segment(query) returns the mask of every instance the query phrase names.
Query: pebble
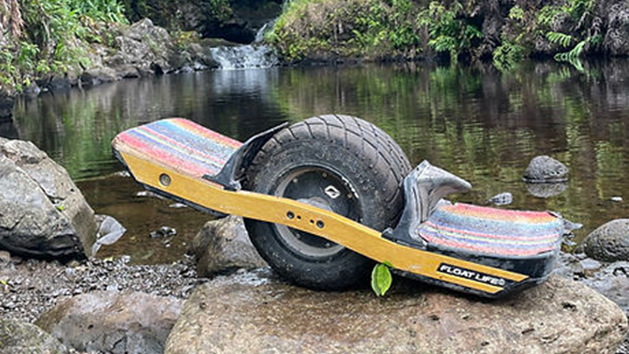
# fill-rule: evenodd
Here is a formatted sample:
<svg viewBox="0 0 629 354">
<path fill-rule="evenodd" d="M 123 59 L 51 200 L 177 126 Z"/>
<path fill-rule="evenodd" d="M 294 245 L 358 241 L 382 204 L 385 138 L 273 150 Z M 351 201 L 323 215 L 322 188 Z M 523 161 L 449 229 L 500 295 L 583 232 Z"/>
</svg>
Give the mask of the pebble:
<svg viewBox="0 0 629 354">
<path fill-rule="evenodd" d="M 185 204 L 181 203 L 172 203 L 174 204 L 170 204 L 169 207 L 172 208 L 178 209 L 181 208 L 186 208 L 187 206 Z"/>
<path fill-rule="evenodd" d="M 187 259 L 166 265 L 130 265 L 128 256 L 108 261 L 95 259 L 75 263 L 73 267 L 56 261 L 27 260 L 10 268 L 0 268 L 0 278 L 7 281 L 7 286 L 0 286 L 0 316 L 31 322 L 38 318 L 41 313 L 51 308 L 65 296 L 76 295 L 97 290 L 126 291 L 124 290 L 141 291 L 151 294 L 187 299 L 197 282 L 195 269 L 191 259 Z"/>
<path fill-rule="evenodd" d="M 149 236 L 152 238 L 156 238 L 169 237 L 175 236 L 177 233 L 176 229 L 166 226 L 162 226 L 160 229 L 150 232 Z"/>
<path fill-rule="evenodd" d="M 490 198 L 486 201 L 490 204 L 493 204 L 499 206 L 504 205 L 508 205 L 512 203 L 512 194 L 508 192 L 505 192 L 498 194 Z"/>
<path fill-rule="evenodd" d="M 9 252 L 0 250 L 0 265 L 4 265 L 9 264 L 11 260 L 11 256 Z"/>
<path fill-rule="evenodd" d="M 623 200 L 623 198 L 619 196 L 615 196 L 611 198 L 611 201 L 618 202 L 622 202 Z"/>
</svg>

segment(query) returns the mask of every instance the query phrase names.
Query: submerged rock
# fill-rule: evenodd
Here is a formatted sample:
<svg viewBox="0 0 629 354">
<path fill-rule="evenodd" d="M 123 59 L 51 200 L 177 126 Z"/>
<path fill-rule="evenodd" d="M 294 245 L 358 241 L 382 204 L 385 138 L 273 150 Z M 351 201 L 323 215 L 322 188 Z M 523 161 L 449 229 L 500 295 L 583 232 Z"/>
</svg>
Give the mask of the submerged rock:
<svg viewBox="0 0 629 354">
<path fill-rule="evenodd" d="M 181 310 L 183 301 L 172 297 L 156 296 L 138 292 L 128 293 L 106 292 L 99 291 L 72 297 L 41 316 L 37 324 L 65 344 L 81 351 L 98 351 L 116 354 L 163 354 L 164 344 Z"/>
<path fill-rule="evenodd" d="M 609 262 L 622 261 L 629 261 L 629 219 L 618 219 L 609 222 L 599 227 L 587 236 L 583 242 L 583 251 L 589 256 L 597 260 Z"/>
<path fill-rule="evenodd" d="M 249 273 L 230 277 L 220 277 L 199 287 L 187 302 L 167 342 L 165 354 L 230 353 L 420 353 L 504 353 L 613 353 L 625 336 L 627 329 L 627 319 L 618 306 L 586 286 L 558 277 L 553 277 L 545 283 L 502 300 L 486 301 L 434 289 L 417 282 L 400 283 L 384 300 L 365 290 L 338 293 L 313 291 L 292 286 L 264 275 L 257 275 Z"/>
<path fill-rule="evenodd" d="M 564 164 L 548 156 L 542 155 L 544 156 L 538 156 L 532 159 L 524 173 L 524 181 L 531 183 L 549 183 L 564 182 L 568 180 L 568 176 L 569 170 Z"/>
<path fill-rule="evenodd" d="M 96 228 L 93 211 L 65 170 L 30 142 L 1 139 L 0 144 L 0 205 L 0 247 L 20 255 L 44 257 L 79 257 L 90 256 L 96 233 Z"/>
<path fill-rule="evenodd" d="M 497 205 L 497 206 L 508 205 L 512 203 L 512 194 L 508 192 L 505 192 L 498 194 L 488 199 L 487 203 Z"/>
<path fill-rule="evenodd" d="M 68 353 L 68 349 L 57 340 L 40 328 L 32 324 L 9 318 L 0 317 L 0 354 L 64 354 Z"/>
<path fill-rule="evenodd" d="M 197 261 L 197 274 L 201 277 L 206 277 L 242 268 L 249 269 L 268 267 L 267 263 L 260 257 L 249 239 L 241 217 L 233 216 L 227 216 L 227 217 L 207 222 L 193 240 L 191 247 Z"/>
</svg>

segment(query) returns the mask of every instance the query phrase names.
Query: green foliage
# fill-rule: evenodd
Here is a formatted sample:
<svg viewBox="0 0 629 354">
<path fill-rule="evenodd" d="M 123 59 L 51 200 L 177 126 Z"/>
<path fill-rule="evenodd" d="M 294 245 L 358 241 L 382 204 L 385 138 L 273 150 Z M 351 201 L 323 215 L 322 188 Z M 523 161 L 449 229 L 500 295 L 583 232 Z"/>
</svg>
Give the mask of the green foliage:
<svg viewBox="0 0 629 354">
<path fill-rule="evenodd" d="M 582 72 L 584 71 L 581 61 L 579 59 L 589 39 L 586 39 L 576 44 L 574 48 L 567 52 L 559 53 L 554 56 L 554 59 L 560 62 L 567 62 L 571 64 L 578 70 Z"/>
<path fill-rule="evenodd" d="M 550 53 L 554 52 L 554 57 L 557 61 L 570 63 L 581 72 L 582 68 L 579 57 L 589 51 L 595 51 L 602 44 L 601 25 L 600 19 L 596 21 L 595 14 L 596 0 L 565 0 L 561 2 L 552 2 L 539 8 L 532 6 L 525 6 L 526 11 L 518 5 L 513 6 L 509 13 L 510 22 L 507 31 L 503 31 L 502 43 L 494 53 L 494 62 L 499 66 L 501 62 L 509 62 L 512 53 L 519 53 L 516 57 L 520 56 L 524 57 L 529 52 L 534 52 L 537 40 L 544 39 L 550 44 Z M 520 50 L 512 50 L 513 45 L 518 46 Z"/>
<path fill-rule="evenodd" d="M 26 0 L 20 2 L 17 11 L 25 25 L 18 38 L 13 38 L 9 45 L 3 48 L 3 53 L 0 57 L 0 82 L 5 85 L 13 87 L 19 91 L 25 86 L 29 86 L 35 78 L 52 72 L 61 73 L 67 72 L 71 68 L 84 68 L 90 65 L 90 59 L 85 55 L 88 42 L 102 42 L 99 23 L 112 22 L 127 23 L 121 4 L 116 0 Z"/>
<path fill-rule="evenodd" d="M 390 271 L 391 263 L 385 261 L 384 263 L 380 264 L 376 264 L 373 269 L 371 276 L 371 285 L 372 289 L 377 296 L 384 296 L 389 289 L 392 284 L 392 276 Z"/>
<path fill-rule="evenodd" d="M 433 48 L 436 52 L 449 53 L 451 60 L 456 61 L 459 54 L 468 52 L 477 44 L 478 40 L 482 38 L 482 32 L 468 19 L 457 16 L 464 9 L 459 2 L 455 1 L 448 7 L 438 2 L 431 2 L 426 10 L 422 11 L 419 17 L 419 22 L 427 27 L 430 37 L 428 45 Z"/>
<path fill-rule="evenodd" d="M 503 70 L 509 69 L 513 67 L 524 58 L 525 49 L 522 46 L 503 38 L 502 44 L 495 49 L 493 55 L 493 60 L 494 64 L 498 69 Z"/>
<path fill-rule="evenodd" d="M 524 12 L 522 8 L 518 5 L 516 5 L 510 9 L 508 17 L 513 20 L 521 21 L 524 17 Z"/>
<path fill-rule="evenodd" d="M 560 7 L 548 5 L 541 8 L 537 16 L 537 23 L 541 26 L 550 26 L 555 17 L 562 12 Z"/>
<path fill-rule="evenodd" d="M 558 44 L 563 47 L 568 47 L 571 43 L 573 40 L 573 36 L 553 31 L 549 31 L 546 35 L 546 37 L 551 43 Z"/>
<path fill-rule="evenodd" d="M 371 58 L 394 57 L 413 59 L 421 52 L 420 33 L 420 24 L 416 21 L 419 11 L 418 6 L 411 0 L 368 0 L 364 1 L 340 0 L 294 0 L 286 4 L 282 14 L 276 22 L 273 31 L 264 36 L 266 41 L 276 46 L 286 60 L 295 61 L 315 53 L 328 53 L 341 56 L 359 56 Z"/>
<path fill-rule="evenodd" d="M 233 18 L 234 14 L 231 5 L 232 1 L 226 0 L 180 1 L 158 0 L 121 0 L 126 17 L 133 22 L 139 21 L 144 18 L 149 18 L 156 24 L 172 31 L 183 30 L 190 30 L 182 25 L 186 22 L 180 10 L 183 3 L 192 4 L 199 7 L 199 11 L 205 12 L 203 15 L 207 20 L 222 24 Z"/>
<path fill-rule="evenodd" d="M 564 48 L 570 48 L 565 52 L 558 52 L 554 57 L 555 61 L 571 63 L 577 70 L 582 71 L 584 70 L 579 58 L 589 47 L 594 48 L 601 44 L 602 40 L 600 25 L 594 22 L 593 9 L 597 0 L 569 0 L 560 6 L 547 6 L 543 8 L 543 16 L 538 16 L 538 20 L 541 25 L 548 27 L 552 26 L 553 21 L 559 18 L 564 18 L 570 24 L 573 29 L 572 34 L 567 34 L 548 30 L 545 36 L 550 42 Z M 572 43 L 577 43 L 571 48 Z"/>
<path fill-rule="evenodd" d="M 67 6 L 71 9 L 78 15 L 88 17 L 94 20 L 104 22 L 109 22 L 128 23 L 128 21 L 124 14 L 124 5 L 117 0 L 67 0 Z"/>
<path fill-rule="evenodd" d="M 214 17 L 218 20 L 223 22 L 228 20 L 233 17 L 233 11 L 230 5 L 230 0 L 209 0 L 210 6 L 210 11 Z"/>
</svg>

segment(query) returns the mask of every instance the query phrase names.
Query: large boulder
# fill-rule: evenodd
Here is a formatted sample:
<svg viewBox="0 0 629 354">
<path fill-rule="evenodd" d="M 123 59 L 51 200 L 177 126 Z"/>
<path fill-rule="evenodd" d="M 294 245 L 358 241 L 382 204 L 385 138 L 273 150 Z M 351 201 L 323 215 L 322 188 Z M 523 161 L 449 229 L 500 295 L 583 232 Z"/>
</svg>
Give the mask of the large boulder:
<svg viewBox="0 0 629 354">
<path fill-rule="evenodd" d="M 173 55 L 173 45 L 171 37 L 165 29 L 154 25 L 150 19 L 143 19 L 122 30 L 121 35 L 115 38 L 115 48 L 119 50 L 112 56 L 104 60 L 107 65 L 117 70 L 117 74 L 121 77 L 128 76 L 132 69 L 136 71 L 138 75 L 154 73 L 163 73 L 172 70 L 170 63 L 170 59 Z"/>
<path fill-rule="evenodd" d="M 627 319 L 617 305 L 584 285 L 554 276 L 546 283 L 499 301 L 486 301 L 432 288 L 417 282 L 403 282 L 382 300 L 366 290 L 338 293 L 313 291 L 289 285 L 264 275 L 248 273 L 229 277 L 219 277 L 199 287 L 187 302 L 167 342 L 165 354 L 234 353 L 481 353 L 613 353 L 627 333 Z"/>
<path fill-rule="evenodd" d="M 35 325 L 12 319 L 0 317 L 0 354 L 64 354 L 68 353 L 68 349 L 56 339 Z"/>
<path fill-rule="evenodd" d="M 569 170 L 564 164 L 548 156 L 542 155 L 544 156 L 538 156 L 532 159 L 529 164 L 524 173 L 524 181 L 531 183 L 549 183 L 564 182 L 568 180 L 568 176 Z"/>
<path fill-rule="evenodd" d="M 250 241 L 242 219 L 241 217 L 233 216 L 230 216 L 220 219 L 207 222 L 193 240 L 191 247 L 197 261 L 197 273 L 199 277 L 208 277 L 219 274 L 242 268 L 249 269 L 268 267 L 267 263 L 261 258 Z"/>
<path fill-rule="evenodd" d="M 80 257 L 89 256 L 96 236 L 96 228 L 93 211 L 65 170 L 30 142 L 0 139 L 0 203 L 0 247 L 20 255 L 44 257 Z"/>
<path fill-rule="evenodd" d="M 629 261 L 629 219 L 618 219 L 609 222 L 599 227 L 589 234 L 583 242 L 582 249 L 588 256 L 594 259 L 607 262 L 624 261 Z"/>
<path fill-rule="evenodd" d="M 81 351 L 96 351 L 117 354 L 162 354 L 165 342 L 181 310 L 184 301 L 171 297 L 157 296 L 139 292 L 125 293 L 97 291 L 73 297 L 55 307 L 42 315 L 36 323 L 66 345 Z"/>
</svg>

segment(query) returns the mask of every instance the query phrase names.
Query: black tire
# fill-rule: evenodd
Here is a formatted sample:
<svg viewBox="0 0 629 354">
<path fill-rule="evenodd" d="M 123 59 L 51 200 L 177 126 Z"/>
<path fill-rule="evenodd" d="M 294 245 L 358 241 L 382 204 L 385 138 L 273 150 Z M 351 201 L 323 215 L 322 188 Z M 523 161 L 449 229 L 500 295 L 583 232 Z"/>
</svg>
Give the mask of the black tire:
<svg viewBox="0 0 629 354">
<path fill-rule="evenodd" d="M 370 123 L 354 117 L 337 115 L 326 115 L 311 118 L 292 125 L 276 133 L 260 150 L 247 170 L 245 185 L 247 189 L 261 193 L 296 199 L 331 210 L 380 231 L 396 224 L 403 208 L 403 180 L 410 170 L 409 161 L 396 143 L 383 131 Z M 299 285 L 310 288 L 325 290 L 340 290 L 367 283 L 373 262 L 365 257 L 319 237 L 281 225 L 246 219 L 245 224 L 252 242 L 262 257 L 281 275 Z"/>
</svg>

